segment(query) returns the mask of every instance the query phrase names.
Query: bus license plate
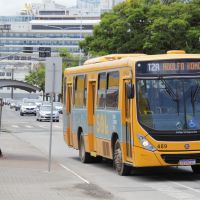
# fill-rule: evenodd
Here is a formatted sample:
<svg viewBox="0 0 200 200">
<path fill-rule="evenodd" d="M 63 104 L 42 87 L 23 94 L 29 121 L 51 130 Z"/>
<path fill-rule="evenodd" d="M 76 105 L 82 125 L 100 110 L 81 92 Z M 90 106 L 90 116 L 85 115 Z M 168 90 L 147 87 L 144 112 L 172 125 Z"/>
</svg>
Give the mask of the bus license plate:
<svg viewBox="0 0 200 200">
<path fill-rule="evenodd" d="M 194 159 L 186 159 L 184 160 L 179 160 L 179 165 L 185 166 L 190 165 L 195 165 L 196 164 L 196 160 Z"/>
</svg>

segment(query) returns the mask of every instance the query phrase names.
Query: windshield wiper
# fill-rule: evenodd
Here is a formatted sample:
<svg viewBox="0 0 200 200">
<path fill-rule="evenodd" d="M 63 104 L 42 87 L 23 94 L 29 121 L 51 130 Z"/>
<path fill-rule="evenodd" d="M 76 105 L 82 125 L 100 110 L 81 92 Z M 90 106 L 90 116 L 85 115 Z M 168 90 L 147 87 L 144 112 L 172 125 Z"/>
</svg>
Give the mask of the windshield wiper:
<svg viewBox="0 0 200 200">
<path fill-rule="evenodd" d="M 197 97 L 199 93 L 200 89 L 200 85 L 198 84 L 193 94 L 191 89 L 191 100 L 193 112 L 193 115 L 195 115 L 195 103 L 197 99 Z"/>
<path fill-rule="evenodd" d="M 165 86 L 165 88 L 167 92 L 174 102 L 175 101 L 177 104 L 177 112 L 179 116 L 179 99 L 177 95 L 176 95 L 171 87 L 166 81 L 167 80 L 163 79 L 163 77 L 160 77 L 160 79 Z"/>
</svg>

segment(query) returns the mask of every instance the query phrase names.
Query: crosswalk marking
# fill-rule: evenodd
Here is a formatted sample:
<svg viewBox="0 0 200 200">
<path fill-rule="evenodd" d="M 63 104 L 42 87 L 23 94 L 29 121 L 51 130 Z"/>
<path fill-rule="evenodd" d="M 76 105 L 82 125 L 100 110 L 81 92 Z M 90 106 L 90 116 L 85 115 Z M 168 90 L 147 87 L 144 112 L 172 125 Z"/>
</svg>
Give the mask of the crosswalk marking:
<svg viewBox="0 0 200 200">
<path fill-rule="evenodd" d="M 48 127 L 43 125 L 38 125 L 38 127 L 46 129 Z"/>
<path fill-rule="evenodd" d="M 33 126 L 26 125 L 25 127 L 28 128 L 33 128 Z"/>
<path fill-rule="evenodd" d="M 17 125 L 12 125 L 13 128 L 19 128 L 19 126 Z"/>
<path fill-rule="evenodd" d="M 40 125 L 36 124 L 32 125 L 19 124 L 19 125 L 14 124 L 10 126 L 13 128 L 21 129 L 25 128 L 30 129 L 36 129 L 37 128 L 42 129 L 46 129 L 50 128 L 49 124 L 47 125 Z M 53 123 L 53 128 L 58 129 L 62 129 L 62 125 L 54 125 Z"/>
</svg>

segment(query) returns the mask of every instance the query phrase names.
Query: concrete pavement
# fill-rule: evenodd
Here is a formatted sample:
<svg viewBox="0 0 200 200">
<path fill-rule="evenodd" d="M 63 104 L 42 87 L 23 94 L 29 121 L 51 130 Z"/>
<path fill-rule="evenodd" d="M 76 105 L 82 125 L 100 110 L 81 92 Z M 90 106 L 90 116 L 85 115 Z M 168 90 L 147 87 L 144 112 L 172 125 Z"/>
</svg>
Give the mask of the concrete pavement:
<svg viewBox="0 0 200 200">
<path fill-rule="evenodd" d="M 0 199 L 3 200 L 72 200 L 84 200 L 82 199 L 92 200 L 103 199 L 107 200 L 115 199 L 111 194 L 102 189 L 97 186 L 92 184 L 88 184 L 79 178 L 69 171 L 63 168 L 54 160 L 52 164 L 52 169 L 50 173 L 47 171 L 48 165 L 48 161 L 43 153 L 38 149 L 33 146 L 29 143 L 22 140 L 11 133 L 1 132 L 0 135 L 0 147 L 2 151 L 3 155 L 0 159 Z"/>
</svg>

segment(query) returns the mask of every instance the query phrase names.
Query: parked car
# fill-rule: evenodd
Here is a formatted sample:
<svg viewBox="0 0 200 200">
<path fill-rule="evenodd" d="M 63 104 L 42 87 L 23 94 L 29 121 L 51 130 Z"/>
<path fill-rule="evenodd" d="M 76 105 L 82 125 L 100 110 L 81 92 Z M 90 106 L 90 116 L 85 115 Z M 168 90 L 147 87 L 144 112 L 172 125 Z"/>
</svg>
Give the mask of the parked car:
<svg viewBox="0 0 200 200">
<path fill-rule="evenodd" d="M 63 107 L 62 103 L 58 102 L 53 102 L 53 106 L 54 106 L 57 111 L 58 109 L 58 111 L 61 115 L 63 112 Z"/>
<path fill-rule="evenodd" d="M 51 119 L 51 106 L 47 105 L 41 105 L 38 111 L 37 110 L 36 119 L 38 121 L 50 121 Z M 59 122 L 59 113 L 53 106 L 53 114 L 52 118 L 54 122 L 55 121 Z"/>
<path fill-rule="evenodd" d="M 36 115 L 36 104 L 32 102 L 28 103 L 22 103 L 20 110 L 20 115 L 23 116 L 25 114 L 32 114 Z"/>
</svg>

